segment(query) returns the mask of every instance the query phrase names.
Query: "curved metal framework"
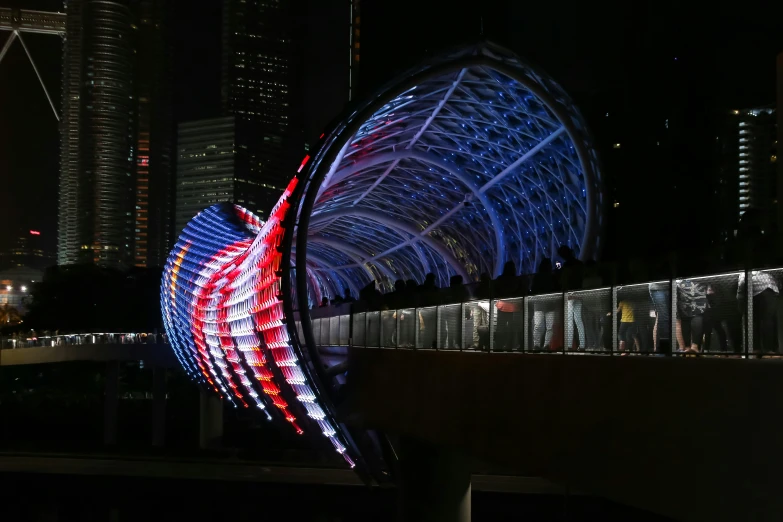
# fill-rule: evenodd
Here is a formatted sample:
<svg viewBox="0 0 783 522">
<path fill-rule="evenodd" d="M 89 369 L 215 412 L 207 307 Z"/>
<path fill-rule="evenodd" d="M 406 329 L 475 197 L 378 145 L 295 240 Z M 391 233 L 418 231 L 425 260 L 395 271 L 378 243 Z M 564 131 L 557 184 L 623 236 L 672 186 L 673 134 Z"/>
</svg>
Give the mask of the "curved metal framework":
<svg viewBox="0 0 783 522">
<path fill-rule="evenodd" d="M 553 256 L 560 244 L 572 247 L 583 259 L 594 256 L 599 246 L 603 204 L 596 157 L 582 118 L 560 86 L 502 48 L 486 43 L 453 51 L 407 73 L 348 114 L 323 138 L 314 159 L 306 158 L 267 224 L 237 225 L 224 235 L 208 232 L 225 228 L 234 214 L 247 215 L 245 210 L 208 209 L 189 224 L 171 256 L 163 280 L 163 304 L 169 336 L 184 366 L 195 379 L 242 404 L 248 396 L 266 411 L 268 401 L 299 429 L 295 397 L 350 463 L 362 456 L 348 429 L 336 421 L 331 400 L 335 372 L 327 372 L 314 343 L 308 308 L 322 297 L 356 291 L 374 280 L 388 289 L 396 278 L 421 280 L 431 272 L 443 287 L 455 273 L 472 282 L 483 273 L 498 276 L 506 260 L 514 261 L 523 272 L 533 272 L 541 259 Z M 295 323 L 295 308 L 299 308 L 300 329 Z M 285 357 L 274 356 L 278 349 L 285 349 Z M 268 351 L 274 364 L 260 356 Z"/>
<path fill-rule="evenodd" d="M 411 72 L 341 122 L 327 139 L 306 174 L 307 190 L 298 212 L 308 215 L 306 255 L 325 262 L 332 277 L 348 287 L 369 283 L 368 270 L 387 288 L 395 278 L 422 280 L 427 272 L 434 272 L 440 285 L 445 285 L 454 273 L 475 281 L 481 273 L 498 276 L 504 263 L 512 259 L 523 272 L 533 272 L 542 258 L 553 257 L 559 245 L 569 245 L 585 259 L 593 256 L 599 245 L 602 210 L 601 184 L 596 158 L 581 116 L 560 87 L 504 49 L 488 44 L 458 50 Z M 351 254 L 339 245 L 353 245 Z M 298 248 L 304 234 L 299 230 Z"/>
</svg>

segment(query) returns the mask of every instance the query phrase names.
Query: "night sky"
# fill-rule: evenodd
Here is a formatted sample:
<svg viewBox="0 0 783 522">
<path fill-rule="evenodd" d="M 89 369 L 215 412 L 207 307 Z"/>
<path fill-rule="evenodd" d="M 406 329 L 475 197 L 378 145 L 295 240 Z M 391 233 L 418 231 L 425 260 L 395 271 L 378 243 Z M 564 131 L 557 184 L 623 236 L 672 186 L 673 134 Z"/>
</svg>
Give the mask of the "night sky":
<svg viewBox="0 0 783 522">
<path fill-rule="evenodd" d="M 549 73 L 569 91 L 586 114 L 599 113 L 607 99 L 625 98 L 625 110 L 644 112 L 657 105 L 651 102 L 660 87 L 680 93 L 711 111 L 775 103 L 775 57 L 783 48 L 783 6 L 773 2 L 729 2 L 708 5 L 709 10 L 681 6 L 679 2 L 583 2 L 565 3 L 488 0 L 463 6 L 457 14 L 452 1 L 365 0 L 362 24 L 362 86 L 365 91 L 390 77 L 397 70 L 412 64 L 428 52 L 460 42 L 484 36 L 505 45 Z M 0 67 L 0 248 L 5 248 L 19 232 L 32 228 L 41 230 L 50 248 L 55 249 L 59 160 L 59 136 L 57 123 L 20 44 L 16 41 Z M 220 114 L 220 2 L 174 0 L 175 118 L 181 122 Z M 307 78 L 303 98 L 306 136 L 312 136 L 341 110 L 338 101 L 346 83 L 348 15 L 324 5 L 328 2 L 310 2 L 309 12 L 314 14 L 301 23 Z M 54 36 L 24 35 L 58 109 L 60 92 L 61 42 Z M 57 10 L 60 2 L 44 0 L 5 0 L 2 6 Z"/>
</svg>

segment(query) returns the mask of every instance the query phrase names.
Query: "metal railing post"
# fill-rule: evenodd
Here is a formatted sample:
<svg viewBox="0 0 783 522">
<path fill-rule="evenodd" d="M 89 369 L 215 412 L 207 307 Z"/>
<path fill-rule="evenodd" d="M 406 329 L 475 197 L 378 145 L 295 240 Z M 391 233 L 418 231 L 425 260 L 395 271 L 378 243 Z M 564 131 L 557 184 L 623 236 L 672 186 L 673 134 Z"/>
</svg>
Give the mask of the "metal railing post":
<svg viewBox="0 0 783 522">
<path fill-rule="evenodd" d="M 420 330 L 421 326 L 420 317 L 420 312 L 417 306 L 414 310 L 414 339 L 413 348 L 414 350 L 418 349 L 420 337 Z"/>
<path fill-rule="evenodd" d="M 395 340 L 395 348 L 400 349 L 401 321 L 401 310 L 395 308 L 395 325 L 396 329 Z"/>
<path fill-rule="evenodd" d="M 612 343 L 610 349 L 610 355 L 614 355 L 618 348 L 618 330 L 617 309 L 618 305 L 617 296 L 619 287 L 615 286 L 612 286 L 612 308 L 611 313 L 612 323 Z"/>
<path fill-rule="evenodd" d="M 455 335 L 456 339 L 459 339 L 459 351 L 463 351 L 465 344 L 465 320 L 466 308 L 466 304 L 464 301 L 460 303 L 460 308 L 458 322 L 458 329 L 459 335 Z"/>
<path fill-rule="evenodd" d="M 435 336 L 435 347 L 436 351 L 440 349 L 442 332 L 441 324 L 442 310 L 443 305 L 437 305 L 435 308 L 435 319 L 436 323 Z"/>
<path fill-rule="evenodd" d="M 564 291 L 561 298 L 562 300 L 562 306 L 563 318 L 561 327 L 562 331 L 562 341 L 563 345 L 562 350 L 563 355 L 571 348 L 566 346 L 566 326 L 569 321 L 568 312 L 568 308 L 567 293 Z M 573 324 L 567 325 L 573 329 Z"/>
<path fill-rule="evenodd" d="M 677 342 L 677 286 L 676 279 L 671 278 L 670 281 L 670 303 L 671 307 L 670 314 L 671 312 L 670 320 L 671 324 L 670 345 L 670 357 L 676 352 Z"/>
<path fill-rule="evenodd" d="M 523 338 L 522 350 L 524 354 L 529 351 L 529 340 L 531 335 L 530 330 L 529 303 L 529 297 L 522 297 L 523 309 L 523 330 L 522 328 Z"/>
<path fill-rule="evenodd" d="M 489 342 L 488 353 L 492 353 L 494 351 L 495 343 L 495 332 L 496 328 L 495 321 L 495 317 L 496 301 L 494 298 L 490 298 L 490 304 L 488 313 L 489 329 L 488 327 L 489 338 Z"/>
<path fill-rule="evenodd" d="M 748 358 L 755 352 L 755 344 L 753 324 L 754 324 L 753 291 L 752 272 L 746 264 L 745 275 L 746 301 L 746 311 L 745 315 L 746 319 L 745 332 L 745 357 Z"/>
</svg>

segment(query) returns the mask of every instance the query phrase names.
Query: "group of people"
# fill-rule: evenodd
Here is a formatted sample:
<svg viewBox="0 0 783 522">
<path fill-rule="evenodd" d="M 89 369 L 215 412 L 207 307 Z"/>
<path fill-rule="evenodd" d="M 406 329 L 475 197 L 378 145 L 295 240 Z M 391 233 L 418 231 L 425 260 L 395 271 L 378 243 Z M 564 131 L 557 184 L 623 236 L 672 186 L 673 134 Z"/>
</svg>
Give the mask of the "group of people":
<svg viewBox="0 0 783 522">
<path fill-rule="evenodd" d="M 740 354 L 745 352 L 746 343 L 750 342 L 748 351 L 755 354 L 780 353 L 778 330 L 778 304 L 780 289 L 779 279 L 770 271 L 752 271 L 750 290 L 747 285 L 745 273 L 676 280 L 672 283 L 667 282 L 649 283 L 646 289 L 649 295 L 647 300 L 629 294 L 637 289 L 620 290 L 618 310 L 620 314 L 618 337 L 620 352 L 652 352 L 667 354 L 674 348 L 680 353 L 693 354 L 708 352 L 718 352 L 726 354 Z M 675 291 L 674 337 L 672 339 L 672 286 Z M 753 328 L 747 329 L 748 307 L 752 308 Z"/>
<path fill-rule="evenodd" d="M 543 259 L 532 277 L 518 277 L 514 262 L 507 262 L 501 275 L 494 280 L 484 273 L 477 284 L 465 285 L 461 276 L 453 276 L 447 288 L 438 289 L 435 274 L 428 274 L 421 285 L 413 281 L 396 280 L 393 292 L 381 294 L 372 282 L 360 292 L 359 299 L 369 310 L 379 310 L 375 324 L 367 323 L 371 333 L 380 330 L 380 346 L 489 350 L 491 330 L 494 351 L 552 351 L 609 351 L 668 354 L 674 350 L 683 353 L 719 352 L 743 354 L 746 338 L 752 337 L 751 351 L 767 353 L 778 352 L 777 314 L 780 284 L 771 272 L 753 271 L 751 285 L 746 284 L 744 273 L 641 284 L 618 287 L 616 306 L 613 310 L 612 288 L 606 287 L 594 261 L 581 262 L 569 247 L 562 245 L 558 251 L 561 262 L 554 264 L 551 259 Z M 748 330 L 745 325 L 749 303 L 753 310 L 753 328 Z M 525 321 L 523 296 L 536 296 L 528 300 L 528 325 Z M 354 302 L 349 291 L 340 302 Z M 672 307 L 672 288 L 675 292 L 676 306 Z M 615 320 L 617 328 L 616 346 L 614 336 Z M 438 316 L 435 308 L 444 304 Z"/>
</svg>

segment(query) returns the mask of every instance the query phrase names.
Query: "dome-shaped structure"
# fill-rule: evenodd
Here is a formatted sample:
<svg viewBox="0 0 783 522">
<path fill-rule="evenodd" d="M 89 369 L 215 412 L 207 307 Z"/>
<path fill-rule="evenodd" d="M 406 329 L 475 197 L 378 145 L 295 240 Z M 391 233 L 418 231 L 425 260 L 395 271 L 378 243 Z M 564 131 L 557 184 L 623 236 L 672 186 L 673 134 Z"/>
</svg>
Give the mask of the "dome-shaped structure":
<svg viewBox="0 0 783 522">
<path fill-rule="evenodd" d="M 570 245 L 582 258 L 592 257 L 599 245 L 603 203 L 597 162 L 581 115 L 558 85 L 507 51 L 487 43 L 448 53 L 402 76 L 341 119 L 322 139 L 312 161 L 307 156 L 266 223 L 236 205 L 219 205 L 203 211 L 185 228 L 167 263 L 162 284 L 162 305 L 167 333 L 181 363 L 193 379 L 239 406 L 255 407 L 290 423 L 297 432 L 320 431 L 351 465 L 368 453 L 367 442 L 358 443 L 334 415 L 332 396 L 338 374 L 328 370 L 315 345 L 308 308 L 325 296 L 333 297 L 349 289 L 354 293 L 373 280 L 388 288 L 396 278 L 422 281 L 429 272 L 445 287 L 451 275 L 460 274 L 469 282 L 486 273 L 497 276 L 508 259 L 530 273 L 542 258 L 553 256 L 559 245 Z"/>
</svg>

